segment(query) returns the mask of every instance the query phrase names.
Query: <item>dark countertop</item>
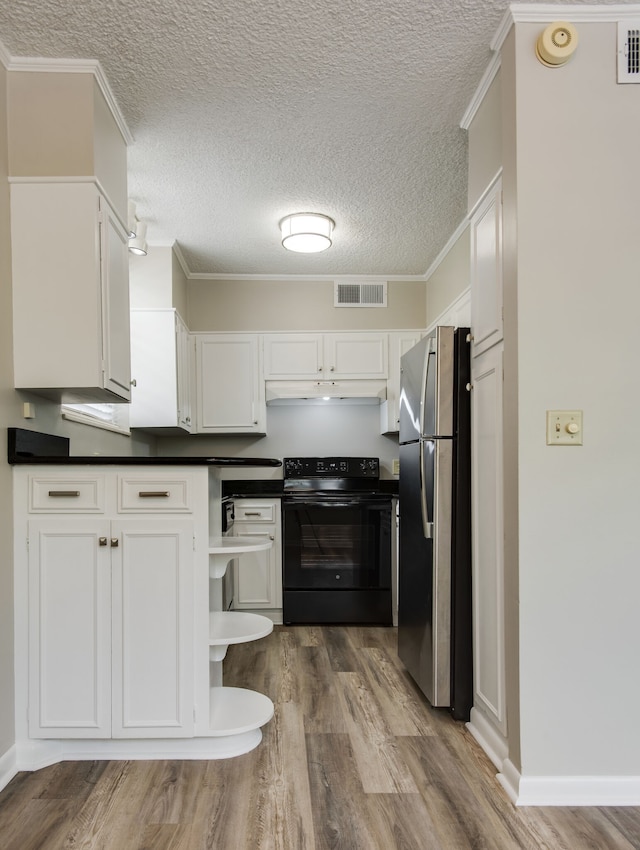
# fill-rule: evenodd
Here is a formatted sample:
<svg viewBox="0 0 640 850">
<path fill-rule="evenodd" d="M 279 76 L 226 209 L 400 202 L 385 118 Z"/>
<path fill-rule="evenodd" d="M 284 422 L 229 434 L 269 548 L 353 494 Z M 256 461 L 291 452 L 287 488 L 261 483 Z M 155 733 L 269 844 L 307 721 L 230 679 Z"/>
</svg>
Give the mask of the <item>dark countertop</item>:
<svg viewBox="0 0 640 850">
<path fill-rule="evenodd" d="M 273 458 L 168 456 L 123 456 L 101 455 L 79 456 L 69 455 L 69 438 L 16 428 L 8 428 L 8 463 L 14 465 L 27 464 L 80 465 L 170 466 L 203 466 L 230 467 L 280 467 L 283 461 Z"/>
</svg>

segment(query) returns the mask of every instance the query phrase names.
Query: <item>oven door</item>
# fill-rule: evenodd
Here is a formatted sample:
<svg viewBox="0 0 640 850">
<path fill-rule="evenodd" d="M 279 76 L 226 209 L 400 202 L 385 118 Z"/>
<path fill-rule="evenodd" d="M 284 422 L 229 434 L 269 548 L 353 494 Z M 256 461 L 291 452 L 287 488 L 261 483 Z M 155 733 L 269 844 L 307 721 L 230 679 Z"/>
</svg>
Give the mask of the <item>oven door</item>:
<svg viewBox="0 0 640 850">
<path fill-rule="evenodd" d="M 283 585 L 285 590 L 350 590 L 389 589 L 391 585 L 391 500 L 348 496 L 324 497 L 320 496 L 285 497 L 282 502 L 283 520 Z"/>
</svg>

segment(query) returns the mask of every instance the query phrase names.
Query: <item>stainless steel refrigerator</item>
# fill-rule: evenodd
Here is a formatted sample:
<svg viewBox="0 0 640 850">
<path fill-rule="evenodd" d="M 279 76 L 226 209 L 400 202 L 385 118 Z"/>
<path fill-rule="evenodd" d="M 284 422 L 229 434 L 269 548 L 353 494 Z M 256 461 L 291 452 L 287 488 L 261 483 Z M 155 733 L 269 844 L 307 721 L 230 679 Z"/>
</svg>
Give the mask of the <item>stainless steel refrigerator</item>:
<svg viewBox="0 0 640 850">
<path fill-rule="evenodd" d="M 409 672 L 434 707 L 448 707 L 456 719 L 468 719 L 473 697 L 472 660 L 470 429 L 470 360 L 469 329 L 440 326 L 401 357 L 399 509 L 400 513 L 398 599 L 398 654 Z"/>
</svg>

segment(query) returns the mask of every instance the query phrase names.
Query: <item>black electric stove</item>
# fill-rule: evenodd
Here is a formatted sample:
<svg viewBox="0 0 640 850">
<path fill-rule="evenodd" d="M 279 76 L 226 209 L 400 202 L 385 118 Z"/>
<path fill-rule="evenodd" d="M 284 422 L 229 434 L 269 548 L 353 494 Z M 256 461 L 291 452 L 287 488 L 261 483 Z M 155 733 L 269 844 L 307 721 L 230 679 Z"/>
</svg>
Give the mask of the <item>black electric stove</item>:
<svg viewBox="0 0 640 850">
<path fill-rule="evenodd" d="M 391 494 L 379 492 L 379 458 L 361 457 L 285 458 L 282 506 L 283 532 L 283 619 L 286 624 L 325 623 L 392 624 L 391 584 L 392 542 L 392 523 Z"/>
</svg>

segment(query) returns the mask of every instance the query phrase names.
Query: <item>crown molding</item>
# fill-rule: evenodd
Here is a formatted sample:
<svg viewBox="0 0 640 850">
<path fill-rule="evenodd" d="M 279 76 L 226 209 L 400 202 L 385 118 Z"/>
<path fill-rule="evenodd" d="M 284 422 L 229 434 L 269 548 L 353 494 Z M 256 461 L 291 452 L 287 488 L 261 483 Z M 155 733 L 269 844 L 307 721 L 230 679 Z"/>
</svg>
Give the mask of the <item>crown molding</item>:
<svg viewBox="0 0 640 850">
<path fill-rule="evenodd" d="M 6 69 L 10 71 L 34 72 L 92 74 L 112 114 L 120 132 L 127 145 L 132 144 L 134 140 L 120 109 L 104 72 L 98 60 L 74 59 L 54 59 L 34 57 L 10 57 Z"/>
<path fill-rule="evenodd" d="M 365 274 L 351 275 L 327 274 L 252 274 L 230 273 L 188 273 L 187 276 L 190 281 L 207 280 L 214 281 L 218 280 L 241 281 L 299 281 L 310 282 L 343 281 L 392 282 L 425 282 L 424 275 L 370 275 Z"/>
<path fill-rule="evenodd" d="M 460 122 L 460 127 L 467 131 L 475 115 L 500 67 L 500 51 L 513 25 L 517 23 L 548 23 L 553 21 L 562 20 L 574 23 L 603 23 L 630 20 L 634 21 L 640 19 L 640 4 L 624 5 L 620 4 L 610 5 L 596 5 L 592 6 L 542 3 L 526 4 L 515 3 L 510 5 L 504 15 L 490 43 L 490 50 L 496 54 L 491 60 Z"/>
</svg>

